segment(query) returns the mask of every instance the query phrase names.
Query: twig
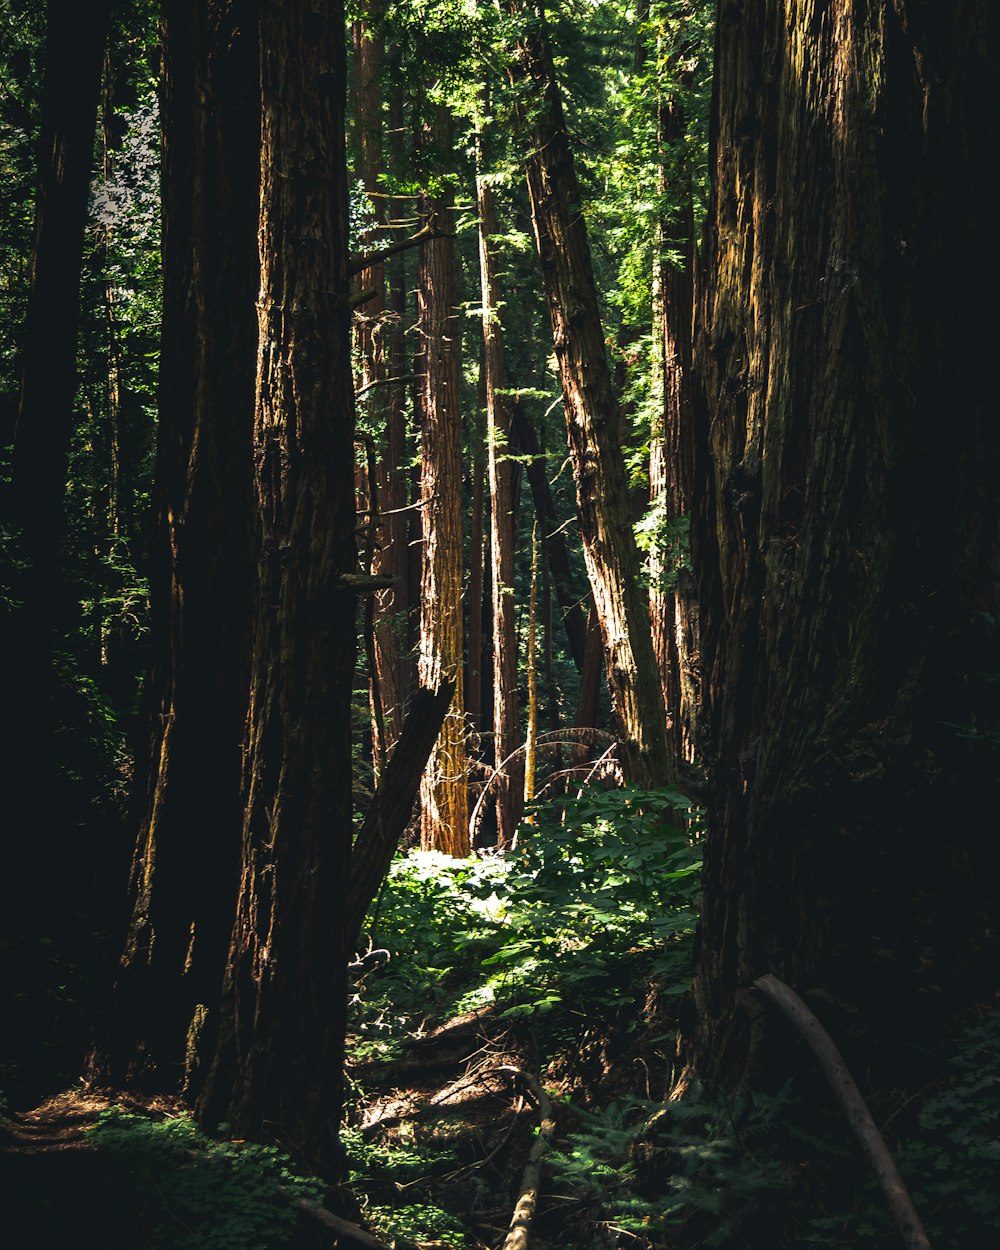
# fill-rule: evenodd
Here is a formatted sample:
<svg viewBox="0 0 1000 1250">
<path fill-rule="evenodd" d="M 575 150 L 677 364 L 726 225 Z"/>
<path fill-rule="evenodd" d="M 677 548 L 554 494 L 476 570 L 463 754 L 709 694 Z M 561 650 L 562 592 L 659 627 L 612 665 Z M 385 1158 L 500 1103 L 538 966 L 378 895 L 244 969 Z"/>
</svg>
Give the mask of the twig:
<svg viewBox="0 0 1000 1250">
<path fill-rule="evenodd" d="M 837 1047 L 820 1022 L 798 995 L 777 977 L 767 973 L 753 983 L 795 1026 L 812 1049 L 879 1181 L 901 1237 L 908 1250 L 931 1250 L 931 1244 L 893 1159 Z"/>
<path fill-rule="evenodd" d="M 536 1077 L 512 1066 L 503 1066 L 496 1071 L 512 1073 L 521 1079 L 538 1102 L 540 1117 L 539 1133 L 530 1152 L 522 1175 L 519 1198 L 516 1203 L 502 1250 L 527 1250 L 531 1226 L 538 1202 L 541 1174 L 541 1161 L 552 1145 L 556 1128 L 549 1098 Z"/>
</svg>

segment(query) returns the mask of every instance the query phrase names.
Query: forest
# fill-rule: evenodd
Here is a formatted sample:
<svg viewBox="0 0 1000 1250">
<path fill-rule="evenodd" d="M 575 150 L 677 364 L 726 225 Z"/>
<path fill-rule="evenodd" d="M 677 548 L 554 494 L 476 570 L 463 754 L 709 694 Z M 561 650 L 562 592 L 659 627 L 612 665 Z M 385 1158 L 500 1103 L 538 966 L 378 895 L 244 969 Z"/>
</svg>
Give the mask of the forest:
<svg viewBox="0 0 1000 1250">
<path fill-rule="evenodd" d="M 1000 1243 L 1000 430 L 988 372 L 998 10 L 984 0 L 0 0 L 0 637 L 5 743 L 0 755 L 4 904 L 0 926 L 0 1240 L 17 1250 L 699 1250 L 984 1250 Z"/>
</svg>

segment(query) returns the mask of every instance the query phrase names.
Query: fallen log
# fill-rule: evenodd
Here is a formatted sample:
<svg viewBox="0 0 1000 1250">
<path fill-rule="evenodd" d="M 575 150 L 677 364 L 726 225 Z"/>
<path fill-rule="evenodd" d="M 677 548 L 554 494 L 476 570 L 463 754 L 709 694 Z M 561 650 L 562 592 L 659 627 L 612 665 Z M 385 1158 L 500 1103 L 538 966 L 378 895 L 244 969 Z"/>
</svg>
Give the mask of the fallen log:
<svg viewBox="0 0 1000 1250">
<path fill-rule="evenodd" d="M 515 1206 L 502 1250 L 527 1250 L 531 1227 L 537 1206 L 540 1189 L 542 1159 L 554 1142 L 556 1127 L 549 1098 L 536 1077 L 518 1068 L 502 1067 L 498 1071 L 513 1074 L 522 1080 L 538 1104 L 540 1117 L 539 1131 L 528 1157 L 522 1174 L 519 1197 Z"/>
</svg>

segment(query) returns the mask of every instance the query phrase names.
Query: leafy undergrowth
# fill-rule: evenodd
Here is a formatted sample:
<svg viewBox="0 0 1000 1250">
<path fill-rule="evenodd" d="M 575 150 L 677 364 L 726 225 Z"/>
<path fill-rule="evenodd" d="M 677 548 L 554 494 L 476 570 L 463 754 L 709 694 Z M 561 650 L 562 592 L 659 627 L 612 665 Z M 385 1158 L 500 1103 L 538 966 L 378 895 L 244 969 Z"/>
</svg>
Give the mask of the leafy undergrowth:
<svg viewBox="0 0 1000 1250">
<path fill-rule="evenodd" d="M 351 1049 L 354 1098 L 346 1137 L 356 1190 L 373 1226 L 395 1243 L 493 1250 L 501 1244 L 537 1124 L 537 1110 L 511 1070 L 538 1071 L 555 1104 L 558 1146 L 546 1159 L 544 1190 L 531 1238 L 538 1250 L 626 1247 L 632 1250 L 693 1250 L 697 1247 L 879 1248 L 897 1237 L 880 1190 L 819 1076 L 806 1090 L 791 1080 L 771 1091 L 710 1095 L 691 1081 L 677 1098 L 676 1039 L 678 1008 L 689 985 L 699 868 L 697 815 L 677 793 L 625 791 L 595 793 L 538 808 L 515 853 L 461 861 L 419 852 L 398 859 L 369 921 L 373 944 L 389 950 L 389 962 L 358 987 Z M 933 1087 L 887 1095 L 877 1114 L 934 1243 L 962 1250 L 1000 1243 L 1000 1014 L 985 1006 L 976 1017 L 954 1025 Z"/>
</svg>

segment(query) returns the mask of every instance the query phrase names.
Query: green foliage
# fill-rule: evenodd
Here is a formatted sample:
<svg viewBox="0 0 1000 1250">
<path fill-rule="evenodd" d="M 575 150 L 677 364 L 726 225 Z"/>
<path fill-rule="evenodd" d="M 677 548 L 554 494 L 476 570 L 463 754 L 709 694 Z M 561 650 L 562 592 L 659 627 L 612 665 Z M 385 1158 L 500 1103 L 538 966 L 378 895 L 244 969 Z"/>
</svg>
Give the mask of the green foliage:
<svg viewBox="0 0 1000 1250">
<path fill-rule="evenodd" d="M 546 1017 L 544 1034 L 553 1038 L 584 1029 L 595 1008 L 610 1012 L 631 998 L 628 986 L 641 987 L 644 977 L 655 977 L 667 996 L 687 990 L 700 858 L 691 831 L 679 827 L 678 814 L 691 815 L 689 802 L 675 792 L 629 790 L 589 791 L 576 798 L 541 804 L 534 811 L 535 825 L 522 824 L 518 849 L 505 856 L 458 860 L 435 853 L 415 852 L 397 859 L 369 924 L 375 941 L 392 952 L 389 964 L 359 1004 L 360 1054 L 386 1049 L 405 1029 L 423 1020 L 492 1004 L 511 1017 Z"/>
<path fill-rule="evenodd" d="M 781 1108 L 791 1097 L 786 1088 L 775 1098 L 746 1095 L 734 1101 L 704 1101 L 697 1091 L 664 1107 L 631 1097 L 613 1102 L 597 1113 L 581 1113 L 585 1127 L 569 1135 L 566 1145 L 548 1157 L 556 1181 L 595 1203 L 594 1220 L 647 1236 L 686 1226 L 698 1228 L 698 1244 L 715 1247 L 743 1243 L 735 1240 L 749 1220 L 764 1217 L 786 1194 L 785 1170 L 770 1155 Z"/>
<path fill-rule="evenodd" d="M 933 1243 L 955 1250 L 971 1250 L 1000 1241 L 1000 1194 L 996 1184 L 1000 1169 L 1000 1013 L 995 1012 L 969 1026 L 951 1044 L 950 1058 L 941 1079 L 907 1124 L 907 1106 L 899 1108 L 903 1127 L 893 1126 L 904 1138 L 896 1151 L 896 1162 Z M 808 1221 L 810 1244 L 817 1246 L 855 1246 L 862 1235 L 875 1241 L 892 1233 L 883 1195 L 867 1171 L 850 1212 L 834 1211 Z"/>
<path fill-rule="evenodd" d="M 197 1246 L 199 1250 L 277 1250 L 290 1244 L 296 1224 L 295 1209 L 279 1194 L 279 1185 L 295 1196 L 319 1201 L 323 1195 L 320 1183 L 295 1174 L 287 1157 L 270 1147 L 207 1140 L 187 1115 L 158 1121 L 112 1108 L 103 1114 L 88 1135 L 94 1146 L 118 1156 L 127 1164 L 138 1189 L 151 1198 L 144 1212 L 146 1244 L 156 1250 L 179 1250 Z"/>
</svg>

